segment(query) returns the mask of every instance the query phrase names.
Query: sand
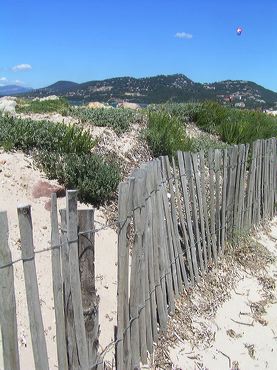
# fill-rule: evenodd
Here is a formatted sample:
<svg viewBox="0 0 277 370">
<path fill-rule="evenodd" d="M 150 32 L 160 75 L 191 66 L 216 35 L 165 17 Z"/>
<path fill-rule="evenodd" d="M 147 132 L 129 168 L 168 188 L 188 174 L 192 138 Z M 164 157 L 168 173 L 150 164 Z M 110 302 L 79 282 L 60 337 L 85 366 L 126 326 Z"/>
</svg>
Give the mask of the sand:
<svg viewBox="0 0 277 370">
<path fill-rule="evenodd" d="M 265 313 L 262 317 L 262 323 L 253 320 L 251 316 L 251 311 L 250 304 L 259 302 L 264 299 L 264 291 L 260 282 L 254 277 L 242 271 L 238 271 L 240 279 L 232 291 L 230 299 L 223 304 L 221 308 L 217 311 L 215 318 L 209 322 L 199 319 L 198 324 L 204 326 L 214 333 L 214 340 L 209 348 L 206 347 L 205 342 L 203 337 L 203 345 L 199 344 L 198 348 L 193 348 L 190 343 L 179 343 L 176 347 L 171 349 L 170 354 L 171 359 L 175 367 L 179 369 L 194 370 L 202 369 L 205 370 L 217 370 L 238 369 L 242 370 L 263 369 L 276 370 L 277 340 L 277 261 L 266 268 L 264 272 L 264 276 L 273 278 L 276 283 L 275 289 L 273 293 L 275 297 L 272 304 L 265 305 Z M 269 236 L 262 232 L 258 241 L 263 245 L 277 257 L 277 218 L 272 223 L 272 229 Z"/>
<path fill-rule="evenodd" d="M 10 247 L 14 259 L 20 257 L 19 242 L 19 232 L 17 214 L 17 204 L 30 204 L 32 208 L 32 213 L 35 251 L 49 247 L 50 235 L 50 213 L 45 208 L 45 203 L 50 199 L 46 198 L 35 199 L 32 195 L 34 185 L 45 179 L 41 172 L 33 168 L 33 163 L 31 158 L 19 152 L 13 153 L 6 153 L 0 152 L 0 182 L 1 186 L 0 199 L 0 209 L 8 212 L 10 236 Z M 117 252 L 116 248 L 117 238 L 115 230 L 109 229 L 97 233 L 95 237 L 96 281 L 96 287 L 101 298 L 100 303 L 100 322 L 101 326 L 100 343 L 100 349 L 105 347 L 113 338 L 113 328 L 116 323 L 116 264 Z M 51 259 L 49 251 L 36 255 L 36 265 L 42 313 L 47 345 L 50 370 L 57 368 L 57 361 L 55 337 L 55 327 L 51 272 Z M 34 369 L 31 339 L 29 329 L 22 264 L 17 262 L 14 266 L 18 325 L 19 345 L 21 369 L 25 370 Z M 95 219 L 102 223 L 106 222 L 101 209 L 96 211 Z M 65 198 L 58 199 L 58 207 L 62 209 L 65 205 Z M 78 203 L 78 208 L 88 208 L 85 204 Z M 0 370 L 4 368 L 0 356 Z M 48 181 L 53 184 L 58 184 L 54 181 Z"/>
</svg>

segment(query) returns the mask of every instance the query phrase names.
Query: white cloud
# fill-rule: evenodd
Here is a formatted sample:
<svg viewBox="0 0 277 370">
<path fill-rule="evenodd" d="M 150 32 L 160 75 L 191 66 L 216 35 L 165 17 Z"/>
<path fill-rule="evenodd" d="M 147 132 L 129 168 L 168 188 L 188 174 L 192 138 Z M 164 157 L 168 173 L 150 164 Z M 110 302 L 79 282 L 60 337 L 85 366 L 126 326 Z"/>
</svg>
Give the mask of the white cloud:
<svg viewBox="0 0 277 370">
<path fill-rule="evenodd" d="M 0 81 L 3 82 L 4 82 L 8 81 L 6 77 L 0 77 Z"/>
<path fill-rule="evenodd" d="M 13 72 L 21 71 L 25 71 L 33 69 L 31 68 L 33 67 L 29 64 L 19 64 L 11 68 Z"/>
<path fill-rule="evenodd" d="M 185 39 L 191 39 L 193 37 L 192 34 L 184 32 L 177 32 L 175 35 L 176 38 Z"/>
<path fill-rule="evenodd" d="M 24 82 L 20 80 L 15 80 L 15 84 L 17 85 L 21 85 L 25 83 Z"/>
</svg>

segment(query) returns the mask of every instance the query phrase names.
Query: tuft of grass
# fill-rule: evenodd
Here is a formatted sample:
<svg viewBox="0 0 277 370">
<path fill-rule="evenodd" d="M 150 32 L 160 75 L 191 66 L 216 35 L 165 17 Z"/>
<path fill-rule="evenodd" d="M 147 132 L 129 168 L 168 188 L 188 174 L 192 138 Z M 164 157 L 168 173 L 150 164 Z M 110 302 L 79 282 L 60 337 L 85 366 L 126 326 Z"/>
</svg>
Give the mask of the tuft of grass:
<svg viewBox="0 0 277 370">
<path fill-rule="evenodd" d="M 70 106 L 66 99 L 64 98 L 58 98 L 60 99 L 52 100 L 47 100 L 43 101 L 35 100 L 19 99 L 16 107 L 16 111 L 19 113 L 54 113 L 52 112 L 64 114 L 66 113 Z"/>
<path fill-rule="evenodd" d="M 144 136 L 154 156 L 158 157 L 162 155 L 175 155 L 178 150 L 185 151 L 190 151 L 192 146 L 192 140 L 187 137 L 185 131 L 184 126 L 178 117 L 171 117 L 168 113 L 160 112 L 150 112 L 148 116 L 148 123 L 147 127 L 144 132 Z"/>
</svg>

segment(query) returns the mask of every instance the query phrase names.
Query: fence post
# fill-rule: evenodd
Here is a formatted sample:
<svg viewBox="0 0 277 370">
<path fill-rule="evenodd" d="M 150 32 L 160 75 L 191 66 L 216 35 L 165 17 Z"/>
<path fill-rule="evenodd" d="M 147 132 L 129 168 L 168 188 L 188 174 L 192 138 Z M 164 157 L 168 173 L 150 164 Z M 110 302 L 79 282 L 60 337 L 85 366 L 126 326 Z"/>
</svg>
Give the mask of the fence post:
<svg viewBox="0 0 277 370">
<path fill-rule="evenodd" d="M 24 274 L 28 309 L 33 351 L 35 366 L 36 370 L 47 370 L 49 369 L 46 345 L 40 305 L 37 277 L 34 257 L 33 234 L 31 212 L 31 206 L 21 206 L 17 208 L 18 214 L 21 243 Z"/>
<path fill-rule="evenodd" d="M 70 282 L 71 286 L 72 303 L 74 315 L 74 320 L 76 336 L 76 340 L 78 351 L 78 356 L 80 364 L 80 368 L 83 370 L 89 370 L 88 353 L 84 319 L 82 303 L 81 288 L 79 270 L 78 245 L 77 216 L 77 191 L 73 190 L 68 190 L 66 193 L 66 200 L 67 210 L 66 214 L 67 222 L 67 235 L 69 247 Z"/>
<path fill-rule="evenodd" d="M 67 370 L 68 366 L 66 343 L 65 332 L 64 304 L 63 297 L 63 288 L 61 272 L 61 248 L 59 236 L 58 222 L 57 207 L 57 197 L 56 193 L 51 193 L 51 245 L 52 249 L 51 253 L 52 263 L 53 291 L 55 312 L 56 330 L 57 353 L 58 357 L 58 364 L 59 368 Z"/>
<path fill-rule="evenodd" d="M 88 350 L 88 354 L 89 364 L 97 363 L 98 358 L 99 336 L 99 298 L 96 293 L 95 284 L 95 244 L 94 219 L 94 209 L 85 209 L 83 210 L 78 210 L 78 220 L 79 242 L 78 246 L 79 266 L 81 286 L 82 300 L 85 324 L 86 335 Z"/>
<path fill-rule="evenodd" d="M 4 363 L 4 369 L 11 370 L 20 370 L 19 360 L 18 345 L 17 330 L 16 307 L 14 281 L 14 272 L 12 262 L 11 252 L 8 243 L 8 234 L 9 236 L 7 212 L 0 212 L 0 302 L 1 300 L 0 309 L 0 320 L 2 336 L 3 357 Z"/>
<path fill-rule="evenodd" d="M 132 199 L 134 179 L 130 179 L 129 182 L 119 184 L 118 205 L 118 217 L 119 221 L 118 234 L 118 276 L 117 280 L 118 282 L 117 305 L 117 338 L 119 341 L 116 347 L 117 368 L 129 370 L 131 367 L 131 357 L 132 355 L 130 341 L 130 329 L 128 329 L 130 317 L 129 310 L 129 247 L 127 235 L 131 219 Z"/>
</svg>

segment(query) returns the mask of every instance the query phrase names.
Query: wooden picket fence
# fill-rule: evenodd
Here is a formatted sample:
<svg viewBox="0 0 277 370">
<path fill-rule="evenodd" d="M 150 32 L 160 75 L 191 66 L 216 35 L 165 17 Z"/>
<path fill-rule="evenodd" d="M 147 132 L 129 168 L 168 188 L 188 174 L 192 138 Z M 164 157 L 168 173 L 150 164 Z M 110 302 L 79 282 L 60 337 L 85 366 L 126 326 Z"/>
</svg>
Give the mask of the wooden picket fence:
<svg viewBox="0 0 277 370">
<path fill-rule="evenodd" d="M 62 370 L 93 369 L 103 370 L 103 361 L 99 358 L 98 349 L 99 328 L 98 319 L 98 307 L 99 299 L 96 293 L 95 284 L 94 259 L 94 213 L 93 209 L 85 210 L 77 210 L 77 191 L 67 191 L 66 209 L 60 210 L 61 220 L 61 228 L 58 223 L 57 201 L 56 194 L 52 194 L 51 225 L 51 247 L 41 250 L 35 251 L 33 243 L 33 231 L 31 211 L 31 206 L 18 207 L 18 216 L 21 244 L 21 258 L 17 260 L 12 260 L 8 239 L 8 217 L 6 212 L 0 212 L 0 320 L 2 335 L 4 370 L 20 370 L 20 365 L 18 347 L 18 341 L 16 307 L 13 264 L 23 262 L 24 275 L 34 362 L 36 370 L 48 370 L 49 366 L 39 296 L 35 259 L 37 253 L 45 252 L 51 249 L 52 264 L 53 292 L 55 309 L 58 368 Z"/>
<path fill-rule="evenodd" d="M 118 370 L 139 369 L 141 363 L 146 364 L 148 355 L 153 353 L 153 344 L 157 342 L 159 332 L 166 331 L 169 314 L 174 314 L 176 297 L 186 289 L 197 284 L 207 271 L 223 254 L 229 243 L 238 243 L 240 234 L 247 232 L 255 225 L 274 216 L 277 198 L 277 154 L 276 139 L 255 141 L 252 145 L 233 146 L 223 150 L 209 150 L 207 157 L 203 152 L 194 154 L 178 152 L 177 158 L 161 157 L 143 165 L 130 176 L 129 180 L 119 185 L 119 221 L 118 246 L 118 317 L 116 341 L 116 358 Z"/>
<path fill-rule="evenodd" d="M 253 145 L 233 146 L 223 150 L 209 150 L 207 157 L 204 153 L 177 153 L 177 158 L 160 157 L 136 169 L 128 180 L 119 185 L 118 236 L 118 294 L 117 323 L 114 340 L 110 344 L 116 348 L 116 370 L 140 369 L 140 363 L 146 363 L 148 355 L 152 353 L 159 334 L 167 329 L 168 316 L 174 314 L 176 298 L 186 289 L 191 288 L 203 278 L 208 269 L 222 256 L 229 243 L 237 243 L 241 233 L 249 232 L 253 226 L 272 218 L 276 212 L 277 192 L 277 139 L 257 140 Z M 93 210 L 77 210 L 77 191 L 67 191 L 66 209 L 60 211 L 60 221 L 59 225 L 56 194 L 51 195 L 51 247 L 41 250 L 34 250 L 31 210 L 30 206 L 18 207 L 18 215 L 22 257 L 17 260 L 12 260 L 8 239 L 8 214 L 0 211 L 0 319 L 2 338 L 4 370 L 20 370 L 13 263 L 23 263 L 25 283 L 35 370 L 48 370 L 49 366 L 40 303 L 35 261 L 36 254 L 50 250 L 52 259 L 53 292 L 55 309 L 58 368 L 62 370 L 101 370 L 105 368 L 105 361 L 98 351 L 99 328 L 98 309 L 99 298 L 96 294 L 94 264 L 94 241 L 95 231 Z"/>
</svg>

